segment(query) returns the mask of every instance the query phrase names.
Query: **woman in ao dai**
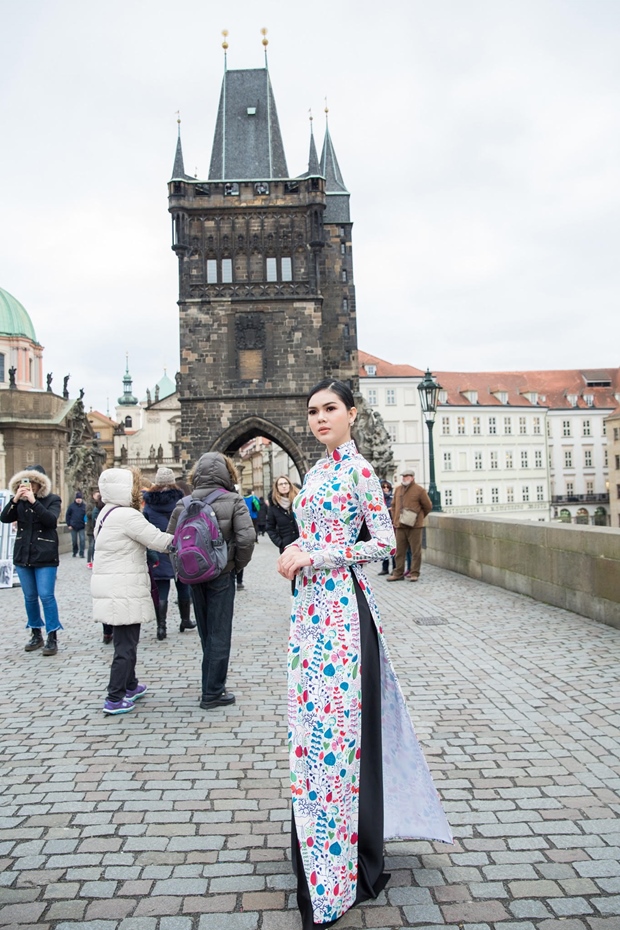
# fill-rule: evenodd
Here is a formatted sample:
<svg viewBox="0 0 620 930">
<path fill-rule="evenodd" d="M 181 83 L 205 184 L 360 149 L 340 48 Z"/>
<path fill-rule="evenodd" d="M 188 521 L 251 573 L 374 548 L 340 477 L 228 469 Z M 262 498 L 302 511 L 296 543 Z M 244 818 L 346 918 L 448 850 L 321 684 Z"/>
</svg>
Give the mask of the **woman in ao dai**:
<svg viewBox="0 0 620 930">
<path fill-rule="evenodd" d="M 301 536 L 281 554 L 277 569 L 286 579 L 295 579 L 288 656 L 288 711 L 292 806 L 292 852 L 303 930 L 330 926 L 354 904 L 378 895 L 390 877 L 384 870 L 383 843 L 387 838 L 414 837 L 452 841 L 451 833 L 416 736 L 383 638 L 378 611 L 363 564 L 388 557 L 395 549 L 394 533 L 379 481 L 371 466 L 359 453 L 350 435 L 356 414 L 352 391 L 343 383 L 326 379 L 309 392 L 308 421 L 314 436 L 326 446 L 326 455 L 309 471 L 294 506 Z"/>
</svg>

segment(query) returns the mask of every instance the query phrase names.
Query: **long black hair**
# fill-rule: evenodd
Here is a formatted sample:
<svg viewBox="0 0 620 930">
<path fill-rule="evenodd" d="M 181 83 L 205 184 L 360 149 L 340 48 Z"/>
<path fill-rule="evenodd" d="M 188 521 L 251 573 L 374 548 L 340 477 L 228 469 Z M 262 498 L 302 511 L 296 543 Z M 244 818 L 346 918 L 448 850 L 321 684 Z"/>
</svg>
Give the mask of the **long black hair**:
<svg viewBox="0 0 620 930">
<path fill-rule="evenodd" d="M 349 386 L 342 381 L 325 378 L 313 387 L 307 395 L 307 405 L 308 407 L 312 398 L 316 393 L 325 390 L 329 390 L 336 394 L 342 401 L 348 410 L 352 409 L 356 406 L 353 394 Z"/>
</svg>

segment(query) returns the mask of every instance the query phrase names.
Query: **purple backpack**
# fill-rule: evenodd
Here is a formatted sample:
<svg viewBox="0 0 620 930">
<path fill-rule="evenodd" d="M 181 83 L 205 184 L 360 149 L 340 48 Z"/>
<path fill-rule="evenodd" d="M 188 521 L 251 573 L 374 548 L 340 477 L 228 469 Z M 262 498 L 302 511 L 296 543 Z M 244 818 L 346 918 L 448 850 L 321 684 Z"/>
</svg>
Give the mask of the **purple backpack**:
<svg viewBox="0 0 620 930">
<path fill-rule="evenodd" d="M 170 556 L 175 574 L 179 581 L 189 584 L 197 584 L 210 581 L 219 576 L 226 566 L 228 559 L 228 548 L 220 530 L 216 515 L 211 506 L 214 499 L 228 492 L 222 489 L 214 491 L 203 500 L 196 500 L 189 496 L 182 498 L 183 509 L 174 533 Z"/>
</svg>

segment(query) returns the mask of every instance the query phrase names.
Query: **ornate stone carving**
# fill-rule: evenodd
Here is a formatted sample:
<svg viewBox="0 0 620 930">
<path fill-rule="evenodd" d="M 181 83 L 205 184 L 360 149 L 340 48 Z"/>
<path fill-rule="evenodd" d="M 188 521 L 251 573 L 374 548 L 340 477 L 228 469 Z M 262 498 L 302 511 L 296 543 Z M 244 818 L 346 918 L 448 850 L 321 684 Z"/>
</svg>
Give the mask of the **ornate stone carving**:
<svg viewBox="0 0 620 930">
<path fill-rule="evenodd" d="M 235 338 L 238 349 L 243 350 L 264 349 L 266 344 L 265 324 L 263 314 L 257 313 L 247 313 L 245 314 L 238 314 L 235 318 Z"/>
<path fill-rule="evenodd" d="M 355 394 L 357 416 L 353 432 L 354 437 L 360 451 L 368 460 L 372 464 L 380 479 L 392 480 L 395 466 L 391 440 L 380 414 L 371 408 L 361 394 Z"/>
<path fill-rule="evenodd" d="M 72 486 L 87 490 L 97 486 L 98 479 L 106 459 L 106 452 L 100 447 L 98 442 L 91 438 L 91 431 L 81 397 L 74 404 L 71 413 L 71 430 L 67 461 L 67 472 Z"/>
</svg>

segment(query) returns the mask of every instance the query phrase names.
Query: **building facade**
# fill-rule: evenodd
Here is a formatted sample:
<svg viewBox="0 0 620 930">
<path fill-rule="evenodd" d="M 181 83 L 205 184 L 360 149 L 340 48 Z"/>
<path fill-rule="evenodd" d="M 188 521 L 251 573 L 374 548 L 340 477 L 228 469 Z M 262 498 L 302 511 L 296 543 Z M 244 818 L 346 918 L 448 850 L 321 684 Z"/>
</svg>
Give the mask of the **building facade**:
<svg viewBox="0 0 620 930">
<path fill-rule="evenodd" d="M 606 434 L 608 439 L 609 455 L 609 486 L 610 504 L 611 526 L 620 527 L 620 406 L 611 414 L 606 421 Z"/>
<path fill-rule="evenodd" d="M 485 513 L 533 520 L 559 520 L 604 525 L 609 523 L 609 462 L 605 421 L 620 399 L 620 370 L 578 370 L 530 372 L 435 372 L 441 387 L 434 429 L 436 479 L 444 511 L 452 513 Z M 417 398 L 412 397 L 423 374 L 418 369 L 396 366 L 360 351 L 360 389 L 369 404 L 379 409 L 393 438 L 398 473 L 404 465 L 413 466 L 422 482 L 427 484 L 427 433 Z"/>
</svg>

